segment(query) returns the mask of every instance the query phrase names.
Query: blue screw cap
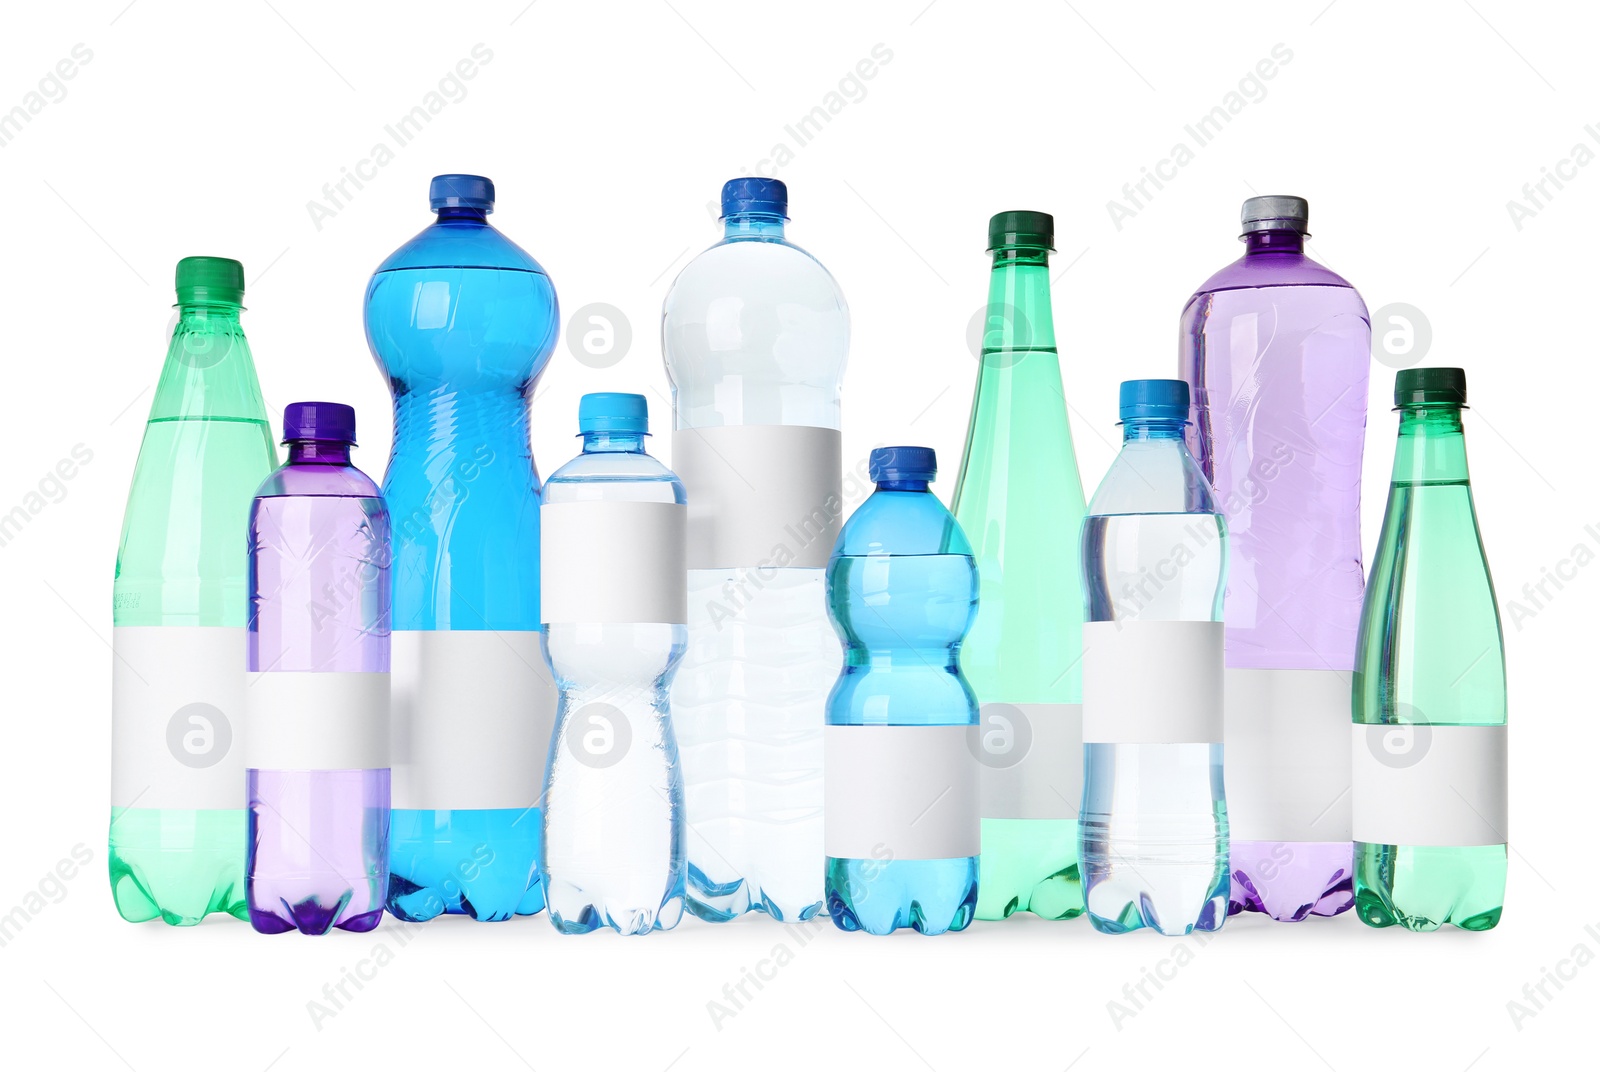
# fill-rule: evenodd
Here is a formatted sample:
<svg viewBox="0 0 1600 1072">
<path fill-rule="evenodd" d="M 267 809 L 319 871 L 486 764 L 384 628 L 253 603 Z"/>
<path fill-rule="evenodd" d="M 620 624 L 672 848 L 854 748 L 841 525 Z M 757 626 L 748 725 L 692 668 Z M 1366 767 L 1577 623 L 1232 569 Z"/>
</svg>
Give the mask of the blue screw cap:
<svg viewBox="0 0 1600 1072">
<path fill-rule="evenodd" d="M 1172 379 L 1125 380 L 1120 386 L 1119 407 L 1119 419 L 1124 422 L 1133 419 L 1161 419 L 1187 422 L 1189 418 L 1190 392 L 1186 381 Z"/>
<path fill-rule="evenodd" d="M 436 176 L 431 180 L 429 193 L 430 207 L 435 213 L 444 208 L 467 208 L 492 213 L 494 209 L 495 191 L 493 182 L 486 177 L 466 174 L 446 174 Z"/>
<path fill-rule="evenodd" d="M 726 218 L 739 215 L 756 214 L 774 215 L 787 220 L 788 197 L 786 184 L 779 180 L 759 177 L 742 177 L 730 180 L 724 184 L 721 195 L 722 217 Z"/>
<path fill-rule="evenodd" d="M 582 395 L 579 407 L 579 434 L 610 432 L 626 434 L 648 435 L 648 403 L 643 395 L 630 393 L 599 392 Z"/>
<path fill-rule="evenodd" d="M 869 476 L 876 483 L 906 481 L 920 481 L 933 482 L 937 473 L 936 453 L 933 448 L 914 446 L 892 446 L 873 449 L 869 458 Z"/>
</svg>

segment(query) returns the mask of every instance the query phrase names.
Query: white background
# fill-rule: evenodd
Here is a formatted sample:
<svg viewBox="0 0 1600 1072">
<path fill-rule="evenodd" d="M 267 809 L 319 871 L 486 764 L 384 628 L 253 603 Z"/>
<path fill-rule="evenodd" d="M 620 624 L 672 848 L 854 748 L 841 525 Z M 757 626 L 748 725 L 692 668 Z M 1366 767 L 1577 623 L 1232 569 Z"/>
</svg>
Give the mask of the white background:
<svg viewBox="0 0 1600 1072">
<path fill-rule="evenodd" d="M 559 0 L 349 6 L 300 0 L 220 3 L 10 4 L 0 44 L 0 111 L 10 110 L 79 42 L 94 56 L 0 153 L 0 293 L 8 299 L 0 514 L 17 505 L 80 442 L 94 457 L 1 553 L 7 730 L 0 756 L 0 915 L 21 904 L 80 842 L 94 860 L 0 949 L 0 1063 L 17 1068 L 619 1068 L 1416 1068 L 1592 1067 L 1600 927 L 1592 811 L 1597 729 L 1590 675 L 1600 570 L 1584 566 L 1537 609 L 1521 592 L 1583 544 L 1600 548 L 1594 469 L 1594 258 L 1600 167 L 1585 167 L 1516 228 L 1506 204 L 1584 143 L 1597 152 L 1596 14 L 1576 4 L 1292 0 L 1246 4 L 888 2 L 772 5 L 646 0 L 623 9 Z M 360 413 L 359 465 L 382 474 L 389 401 L 363 338 L 359 305 L 370 270 L 427 222 L 427 180 L 438 171 L 483 172 L 498 183 L 496 224 L 543 262 L 566 314 L 601 301 L 627 316 L 632 347 L 608 370 L 584 367 L 562 339 L 534 404 L 534 451 L 545 474 L 572 454 L 577 395 L 588 390 L 643 390 L 659 428 L 667 418 L 657 325 L 662 296 L 682 263 L 718 236 L 707 209 L 724 179 L 751 170 L 880 43 L 893 57 L 778 174 L 791 186 L 791 236 L 832 268 L 851 302 L 854 335 L 844 399 L 847 466 L 881 443 L 936 446 L 950 492 L 976 371 L 966 332 L 986 293 L 985 220 L 1000 208 L 1043 208 L 1057 218 L 1057 333 L 1085 483 L 1092 489 L 1111 456 L 1118 380 L 1174 373 L 1177 313 L 1196 285 L 1237 254 L 1237 204 L 1254 191 L 1310 198 L 1314 255 L 1354 282 L 1372 310 L 1407 302 L 1432 324 L 1427 362 L 1465 366 L 1470 382 L 1469 442 L 1480 518 L 1505 617 L 1511 688 L 1513 848 L 1504 922 L 1490 934 L 1374 932 L 1348 916 L 1291 927 L 1238 918 L 1208 945 L 1022 918 L 943 937 L 798 934 L 758 918 L 637 939 L 559 937 L 541 917 L 488 926 L 449 918 L 405 943 L 392 921 L 371 935 L 268 939 L 229 919 L 186 930 L 121 922 L 106 889 L 110 586 L 120 515 L 171 316 L 173 263 L 194 252 L 241 258 L 250 281 L 245 322 L 271 412 L 300 397 L 346 400 Z M 307 209 L 480 42 L 494 54 L 454 101 L 319 230 Z M 1281 43 L 1293 55 L 1236 118 L 1119 231 L 1106 208 Z M 1373 366 L 1364 529 L 1371 554 L 1392 456 L 1391 367 Z M 384 945 L 394 956 L 319 1030 L 306 1006 Z M 1518 1024 L 1506 1006 L 1548 969 L 1572 976 Z M 707 1007 L 758 967 L 773 978 L 719 1024 Z M 1106 1004 L 1159 968 L 1173 978 L 1117 1023 Z"/>
</svg>

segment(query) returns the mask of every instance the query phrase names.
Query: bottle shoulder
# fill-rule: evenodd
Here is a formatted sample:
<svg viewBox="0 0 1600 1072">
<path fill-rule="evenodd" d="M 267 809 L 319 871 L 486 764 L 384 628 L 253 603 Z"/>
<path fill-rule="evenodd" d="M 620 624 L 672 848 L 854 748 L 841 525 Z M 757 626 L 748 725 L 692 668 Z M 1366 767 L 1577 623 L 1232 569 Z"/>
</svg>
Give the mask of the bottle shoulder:
<svg viewBox="0 0 1600 1072">
<path fill-rule="evenodd" d="M 788 302 L 824 308 L 834 306 L 842 313 L 848 311 L 844 295 L 831 273 L 813 254 L 785 239 L 745 236 L 723 239 L 700 253 L 685 266 L 668 290 L 663 312 L 670 317 L 672 310 L 733 296 L 754 295 L 766 297 L 777 283 L 783 285 L 782 297 Z"/>
<path fill-rule="evenodd" d="M 940 555 L 973 556 L 973 550 L 961 526 L 933 493 L 923 492 L 878 490 L 871 495 L 845 523 L 836 542 L 832 558 L 880 555 L 913 556 Z"/>
<path fill-rule="evenodd" d="M 559 468 L 545 480 L 540 501 L 545 504 L 600 501 L 657 502 L 684 505 L 687 501 L 686 489 L 675 473 L 647 453 L 618 451 L 580 454 Z"/>
<path fill-rule="evenodd" d="M 1190 303 L 1216 291 L 1273 287 L 1316 286 L 1348 289 L 1359 303 L 1360 298 L 1351 284 L 1341 276 L 1302 253 L 1248 253 L 1217 271 L 1196 289 Z"/>
<path fill-rule="evenodd" d="M 301 497 L 382 498 L 378 485 L 357 467 L 344 465 L 284 465 L 269 475 L 259 486 L 256 492 L 256 498 Z"/>
<path fill-rule="evenodd" d="M 1182 440 L 1131 440 L 1124 443 L 1088 505 L 1087 513 L 1089 517 L 1151 513 L 1220 513 L 1210 484 Z"/>
<path fill-rule="evenodd" d="M 449 267 L 510 269 L 548 275 L 537 260 L 487 222 L 448 220 L 433 222 L 389 255 L 375 271 L 374 275 L 402 269 Z"/>
</svg>

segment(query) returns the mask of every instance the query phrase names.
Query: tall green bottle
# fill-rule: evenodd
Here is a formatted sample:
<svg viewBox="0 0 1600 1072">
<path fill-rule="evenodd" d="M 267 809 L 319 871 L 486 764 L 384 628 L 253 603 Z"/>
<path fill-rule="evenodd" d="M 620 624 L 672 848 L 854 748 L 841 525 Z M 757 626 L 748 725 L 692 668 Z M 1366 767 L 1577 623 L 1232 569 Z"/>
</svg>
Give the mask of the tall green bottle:
<svg viewBox="0 0 1600 1072">
<path fill-rule="evenodd" d="M 1014 211 L 997 214 L 989 222 L 989 247 L 993 260 L 979 376 L 952 510 L 973 546 L 981 581 L 977 619 L 962 648 L 960 663 L 982 707 L 973 746 L 981 764 L 982 839 L 977 917 L 1001 920 L 1020 909 L 1054 920 L 1078 916 L 1084 908 L 1077 858 L 1078 816 L 1082 785 L 1080 668 L 1082 617 L 1079 535 L 1086 507 L 1068 420 L 1054 335 L 1049 283 L 1049 255 L 1053 250 L 1053 218 L 1042 212 Z"/>
<path fill-rule="evenodd" d="M 1492 929 L 1501 917 L 1506 874 L 1506 742 L 1507 698 L 1502 633 L 1493 586 L 1480 539 L 1469 480 L 1461 413 L 1466 401 L 1465 374 L 1458 368 L 1401 370 L 1394 385 L 1400 425 L 1390 493 L 1364 603 L 1353 688 L 1353 822 L 1356 913 L 1368 925 L 1430 931 L 1448 922 L 1466 930 Z"/>
<path fill-rule="evenodd" d="M 246 850 L 245 783 L 241 741 L 247 611 L 247 520 L 254 490 L 278 464 L 253 361 L 239 318 L 244 291 L 243 266 L 225 258 L 191 257 L 178 262 L 176 277 L 179 317 L 160 376 L 130 490 L 118 554 L 113 605 L 113 761 L 108 861 L 113 894 L 119 913 L 133 923 L 160 917 L 171 925 L 191 925 L 218 910 L 246 920 L 244 873 Z"/>
</svg>

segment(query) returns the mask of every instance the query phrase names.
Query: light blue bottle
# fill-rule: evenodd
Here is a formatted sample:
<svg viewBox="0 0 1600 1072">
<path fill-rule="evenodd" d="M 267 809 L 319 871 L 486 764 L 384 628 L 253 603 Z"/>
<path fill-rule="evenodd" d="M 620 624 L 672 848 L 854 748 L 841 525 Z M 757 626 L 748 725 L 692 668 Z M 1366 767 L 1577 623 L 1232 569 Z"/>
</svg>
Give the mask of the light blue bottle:
<svg viewBox="0 0 1600 1072">
<path fill-rule="evenodd" d="M 829 615 L 845 647 L 845 664 L 829 698 L 824 738 L 826 905 L 837 927 L 882 935 L 906 926 L 926 935 L 964 929 L 973 917 L 977 901 L 980 824 L 977 790 L 977 702 L 958 664 L 959 648 L 977 612 L 978 578 L 971 547 L 956 521 L 928 488 L 936 473 L 935 451 L 921 447 L 886 447 L 872 451 L 868 469 L 877 489 L 845 524 L 829 560 L 826 577 Z"/>
<path fill-rule="evenodd" d="M 583 452 L 551 475 L 543 490 L 541 512 L 545 653 L 561 692 L 545 780 L 543 880 L 551 923 L 562 933 L 585 933 L 604 926 L 628 935 L 672 928 L 683 915 L 686 880 L 682 775 L 669 707 L 670 682 L 686 647 L 686 495 L 679 478 L 643 450 L 648 428 L 646 399 L 638 394 L 595 393 L 583 396 L 578 413 Z"/>
<path fill-rule="evenodd" d="M 1116 934 L 1146 926 L 1167 935 L 1218 930 L 1226 919 L 1229 888 L 1227 815 L 1224 795 L 1222 731 L 1223 603 L 1226 568 L 1226 522 L 1183 438 L 1189 403 L 1188 385 L 1178 380 L 1124 381 L 1119 398 L 1124 444 L 1090 503 L 1082 535 L 1086 620 L 1084 632 L 1084 794 L 1081 812 L 1081 857 L 1088 914 L 1096 930 Z"/>
<path fill-rule="evenodd" d="M 555 691 L 540 650 L 539 486 L 530 448 L 528 402 L 557 337 L 558 311 L 555 290 L 540 264 L 486 222 L 494 207 L 494 184 L 478 175 L 441 175 L 431 181 L 430 204 L 438 219 L 384 261 L 369 282 L 364 312 L 368 343 L 394 395 L 395 438 L 383 489 L 393 521 L 393 792 L 388 909 L 402 920 L 426 920 L 446 911 L 489 921 L 538 912 L 545 902 L 538 881 L 541 773 L 554 715 Z"/>
</svg>

